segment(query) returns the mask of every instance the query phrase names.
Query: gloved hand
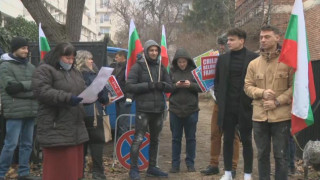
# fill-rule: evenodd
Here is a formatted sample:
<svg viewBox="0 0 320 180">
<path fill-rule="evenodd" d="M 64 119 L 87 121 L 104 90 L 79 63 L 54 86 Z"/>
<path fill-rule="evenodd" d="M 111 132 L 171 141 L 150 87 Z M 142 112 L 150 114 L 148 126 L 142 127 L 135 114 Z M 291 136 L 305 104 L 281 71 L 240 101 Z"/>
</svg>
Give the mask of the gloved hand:
<svg viewBox="0 0 320 180">
<path fill-rule="evenodd" d="M 157 89 L 161 91 L 163 91 L 165 87 L 165 84 L 162 82 L 158 82 L 155 84 L 156 88 Z"/>
<path fill-rule="evenodd" d="M 156 87 L 154 82 L 148 82 L 148 87 L 150 90 L 154 90 Z"/>
<path fill-rule="evenodd" d="M 69 103 L 70 103 L 71 106 L 75 106 L 79 104 L 83 99 L 83 98 L 73 95 L 72 95 Z"/>
<path fill-rule="evenodd" d="M 132 99 L 130 98 L 126 98 L 125 106 L 131 106 L 132 102 Z"/>
<path fill-rule="evenodd" d="M 104 105 L 109 103 L 109 98 L 107 94 L 105 93 L 104 89 L 98 93 L 98 100 L 101 104 L 105 104 Z"/>
<path fill-rule="evenodd" d="M 98 93 L 98 98 L 102 98 L 103 96 L 104 91 L 103 90 Z"/>
<path fill-rule="evenodd" d="M 6 92 L 10 95 L 16 94 L 23 91 L 24 89 L 23 85 L 20 83 L 13 83 L 9 82 L 6 88 L 5 87 Z"/>
</svg>

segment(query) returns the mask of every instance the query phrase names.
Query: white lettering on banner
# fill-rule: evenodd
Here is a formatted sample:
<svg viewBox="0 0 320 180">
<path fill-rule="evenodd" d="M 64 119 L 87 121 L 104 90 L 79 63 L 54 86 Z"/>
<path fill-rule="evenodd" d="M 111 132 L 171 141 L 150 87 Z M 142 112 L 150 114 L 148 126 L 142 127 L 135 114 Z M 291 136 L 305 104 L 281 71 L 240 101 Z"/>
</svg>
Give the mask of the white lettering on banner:
<svg viewBox="0 0 320 180">
<path fill-rule="evenodd" d="M 215 71 L 217 60 L 217 56 L 209 56 L 205 57 L 201 57 L 202 74 L 202 79 L 205 80 L 214 79 L 215 75 Z"/>
</svg>

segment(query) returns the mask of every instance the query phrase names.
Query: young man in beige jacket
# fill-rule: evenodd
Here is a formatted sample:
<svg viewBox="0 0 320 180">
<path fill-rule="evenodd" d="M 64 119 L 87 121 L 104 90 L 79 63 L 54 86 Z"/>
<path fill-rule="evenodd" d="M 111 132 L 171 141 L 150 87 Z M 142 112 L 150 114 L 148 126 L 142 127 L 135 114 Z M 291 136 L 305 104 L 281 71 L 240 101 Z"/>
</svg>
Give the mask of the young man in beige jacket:
<svg viewBox="0 0 320 180">
<path fill-rule="evenodd" d="M 253 127 L 254 137 L 258 152 L 258 162 L 259 180 L 270 180 L 270 161 L 271 143 L 272 141 L 275 161 L 275 180 L 287 180 L 287 166 L 286 157 L 290 127 L 291 109 L 292 89 L 293 69 L 284 64 L 279 62 L 279 56 L 282 48 L 279 46 L 280 34 L 279 30 L 277 28 L 268 25 L 261 28 L 260 37 L 261 52 L 259 57 L 249 63 L 245 80 L 244 90 L 246 94 L 253 99 L 252 106 L 253 104 Z"/>
</svg>

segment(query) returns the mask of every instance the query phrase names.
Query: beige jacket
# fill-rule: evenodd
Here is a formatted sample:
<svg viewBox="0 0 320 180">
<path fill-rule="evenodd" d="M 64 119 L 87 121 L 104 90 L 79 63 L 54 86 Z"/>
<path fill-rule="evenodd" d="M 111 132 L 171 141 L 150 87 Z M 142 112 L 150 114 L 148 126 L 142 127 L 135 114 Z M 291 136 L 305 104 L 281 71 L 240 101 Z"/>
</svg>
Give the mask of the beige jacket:
<svg viewBox="0 0 320 180">
<path fill-rule="evenodd" d="M 245 83 L 244 90 L 247 95 L 253 99 L 252 106 L 253 104 L 253 121 L 258 121 L 279 122 L 289 120 L 291 119 L 291 108 L 292 92 L 293 74 L 294 72 L 292 68 L 282 63 L 278 63 L 279 56 L 279 52 L 269 56 L 262 53 L 259 57 L 254 60 L 250 62 L 245 79 Z M 263 107 L 263 91 L 267 89 L 272 89 L 276 94 L 276 98 L 279 102 L 280 106 L 272 110 L 265 111 Z"/>
</svg>

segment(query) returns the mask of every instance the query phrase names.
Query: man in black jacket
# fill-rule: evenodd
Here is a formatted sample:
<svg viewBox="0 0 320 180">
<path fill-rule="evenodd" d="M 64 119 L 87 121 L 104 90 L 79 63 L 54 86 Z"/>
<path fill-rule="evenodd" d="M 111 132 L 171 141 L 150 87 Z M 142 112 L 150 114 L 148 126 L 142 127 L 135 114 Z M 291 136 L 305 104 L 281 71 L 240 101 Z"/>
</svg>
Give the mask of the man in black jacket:
<svg viewBox="0 0 320 180">
<path fill-rule="evenodd" d="M 116 117 L 118 118 L 120 115 L 125 114 L 129 114 L 131 109 L 131 105 L 127 103 L 126 104 L 126 99 L 128 96 L 126 92 L 125 91 L 125 82 L 126 84 L 125 75 L 126 65 L 127 61 L 126 60 L 127 54 L 125 51 L 121 50 L 116 53 L 115 58 L 116 62 L 110 65 L 110 67 L 114 68 L 114 72 L 111 74 L 115 76 L 120 87 L 124 94 L 124 97 L 116 101 Z M 117 137 L 119 137 L 124 133 L 129 130 L 129 121 L 127 117 L 122 117 L 118 120 L 117 125 L 118 130 L 117 133 Z"/>
<path fill-rule="evenodd" d="M 149 129 L 150 135 L 149 162 L 149 166 L 147 172 L 147 176 L 168 177 L 168 174 L 156 167 L 156 162 L 159 140 L 159 135 L 162 129 L 163 123 L 163 114 L 166 104 L 165 93 L 172 91 L 172 83 L 166 69 L 160 63 L 159 58 L 161 50 L 160 46 L 154 40 L 148 40 L 144 46 L 144 57 L 138 60 L 136 64 L 132 67 L 127 80 L 126 87 L 127 92 L 134 94 L 134 98 L 136 102 L 136 109 L 135 132 L 134 139 L 131 148 L 131 168 L 129 174 L 130 178 L 135 180 L 140 179 L 138 168 L 138 161 L 139 149 L 147 129 Z"/>
<path fill-rule="evenodd" d="M 228 46 L 230 51 L 220 56 L 219 57 L 216 69 L 215 87 L 214 88 L 216 98 L 219 110 L 218 115 L 218 125 L 222 128 L 224 135 L 224 144 L 223 149 L 225 172 L 224 176 L 219 180 L 232 180 L 231 170 L 232 172 L 233 145 L 236 125 L 238 126 L 243 147 L 244 169 L 244 180 L 250 180 L 251 178 L 253 158 L 252 141 L 252 111 L 251 100 L 245 93 L 243 89 L 244 85 L 244 80 L 249 62 L 257 57 L 258 55 L 248 50 L 244 46 L 246 36 L 246 32 L 237 28 L 235 28 L 228 31 L 227 35 L 228 37 Z"/>
</svg>

